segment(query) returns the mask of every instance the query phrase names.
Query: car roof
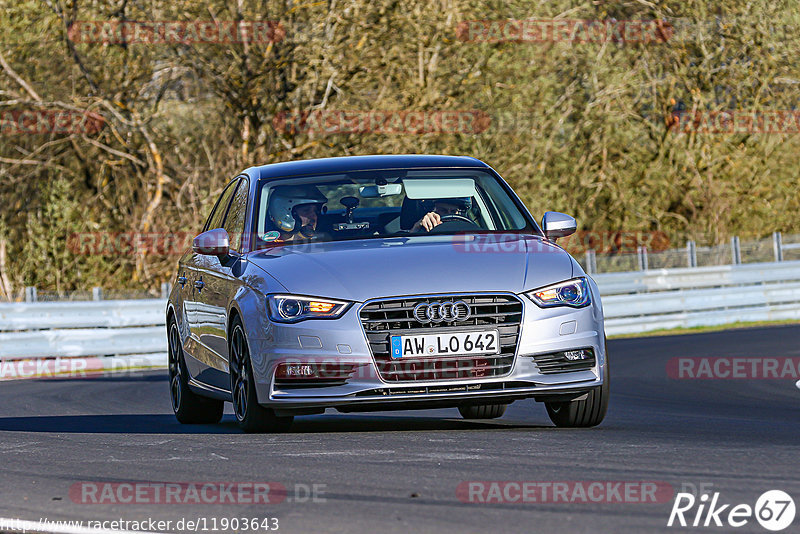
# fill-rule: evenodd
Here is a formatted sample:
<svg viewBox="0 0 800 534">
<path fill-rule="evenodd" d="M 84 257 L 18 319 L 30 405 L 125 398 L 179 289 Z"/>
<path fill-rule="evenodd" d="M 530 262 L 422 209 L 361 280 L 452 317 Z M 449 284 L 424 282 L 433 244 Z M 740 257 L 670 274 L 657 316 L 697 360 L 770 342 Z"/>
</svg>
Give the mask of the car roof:
<svg viewBox="0 0 800 534">
<path fill-rule="evenodd" d="M 436 155 L 368 155 L 364 156 L 355 156 L 324 158 L 282 162 L 248 168 L 245 173 L 256 179 L 267 179 L 316 174 L 330 174 L 353 171 L 372 170 L 382 170 L 416 168 L 490 168 L 487 164 L 473 157 Z"/>
</svg>

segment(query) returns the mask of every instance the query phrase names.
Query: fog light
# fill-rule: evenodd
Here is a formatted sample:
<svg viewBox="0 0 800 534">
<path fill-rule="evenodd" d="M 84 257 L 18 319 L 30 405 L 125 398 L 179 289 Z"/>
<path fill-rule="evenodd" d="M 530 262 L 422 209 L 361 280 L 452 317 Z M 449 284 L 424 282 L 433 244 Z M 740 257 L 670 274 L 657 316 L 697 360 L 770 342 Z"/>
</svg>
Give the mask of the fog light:
<svg viewBox="0 0 800 534">
<path fill-rule="evenodd" d="M 593 349 L 589 348 L 584 348 L 567 351 L 532 355 L 533 360 L 538 368 L 540 373 L 545 374 L 570 372 L 591 369 L 595 364 L 595 357 Z"/>
<path fill-rule="evenodd" d="M 312 375 L 313 371 L 310 365 L 287 365 L 284 370 L 286 377 L 308 377 Z"/>
<path fill-rule="evenodd" d="M 357 364 L 319 362 L 321 363 L 282 363 L 277 366 L 275 373 L 275 378 L 280 381 L 290 380 L 309 381 L 319 381 L 346 380 L 350 378 Z"/>
<path fill-rule="evenodd" d="M 590 357 L 586 350 L 582 350 L 568 351 L 564 352 L 564 355 L 567 360 L 572 361 L 584 360 Z"/>
</svg>

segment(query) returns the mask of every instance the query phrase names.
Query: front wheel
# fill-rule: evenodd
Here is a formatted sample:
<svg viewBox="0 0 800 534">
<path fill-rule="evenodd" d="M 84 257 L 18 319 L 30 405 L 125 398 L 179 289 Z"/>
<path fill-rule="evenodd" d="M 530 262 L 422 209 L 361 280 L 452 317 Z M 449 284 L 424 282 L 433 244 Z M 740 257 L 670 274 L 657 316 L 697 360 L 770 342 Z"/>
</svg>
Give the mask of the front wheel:
<svg viewBox="0 0 800 534">
<path fill-rule="evenodd" d="M 548 414 L 553 423 L 559 427 L 592 427 L 601 423 L 606 415 L 610 391 L 609 376 L 609 360 L 607 350 L 603 375 L 603 384 L 589 391 L 585 399 L 562 402 L 545 402 Z"/>
<path fill-rule="evenodd" d="M 288 430 L 292 423 L 294 417 L 278 417 L 272 409 L 262 407 L 258 402 L 249 351 L 241 321 L 236 317 L 231 332 L 229 345 L 231 392 L 234 412 L 241 429 L 248 433 L 279 432 Z"/>
<path fill-rule="evenodd" d="M 222 419 L 225 402 L 200 396 L 191 391 L 188 384 L 188 371 L 186 367 L 178 328 L 174 318 L 170 318 L 168 333 L 168 369 L 171 401 L 174 413 L 178 421 L 183 424 L 216 424 Z"/>
</svg>

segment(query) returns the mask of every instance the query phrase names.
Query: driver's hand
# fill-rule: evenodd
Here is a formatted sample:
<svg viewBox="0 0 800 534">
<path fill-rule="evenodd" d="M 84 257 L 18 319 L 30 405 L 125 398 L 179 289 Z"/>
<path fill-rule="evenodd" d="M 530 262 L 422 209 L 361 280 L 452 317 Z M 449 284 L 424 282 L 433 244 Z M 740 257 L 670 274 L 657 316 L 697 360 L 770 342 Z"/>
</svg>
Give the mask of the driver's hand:
<svg viewBox="0 0 800 534">
<path fill-rule="evenodd" d="M 439 214 L 433 211 L 428 213 L 413 226 L 411 232 L 418 231 L 422 228 L 429 232 L 435 227 L 442 223 L 441 218 Z"/>
</svg>

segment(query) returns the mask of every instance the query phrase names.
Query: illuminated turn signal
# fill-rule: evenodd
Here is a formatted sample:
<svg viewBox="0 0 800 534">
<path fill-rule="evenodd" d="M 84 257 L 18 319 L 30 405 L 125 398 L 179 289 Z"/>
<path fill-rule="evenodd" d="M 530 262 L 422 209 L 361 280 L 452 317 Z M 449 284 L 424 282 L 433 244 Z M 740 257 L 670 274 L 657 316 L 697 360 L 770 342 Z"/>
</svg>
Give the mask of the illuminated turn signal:
<svg viewBox="0 0 800 534">
<path fill-rule="evenodd" d="M 558 295 L 555 289 L 546 290 L 534 293 L 536 297 L 543 301 L 549 301 L 557 299 Z"/>
<path fill-rule="evenodd" d="M 325 302 L 312 301 L 308 303 L 308 308 L 310 312 L 319 313 L 327 313 L 331 311 L 335 307 L 335 303 Z"/>
</svg>

